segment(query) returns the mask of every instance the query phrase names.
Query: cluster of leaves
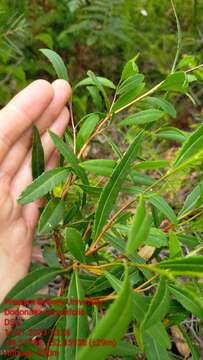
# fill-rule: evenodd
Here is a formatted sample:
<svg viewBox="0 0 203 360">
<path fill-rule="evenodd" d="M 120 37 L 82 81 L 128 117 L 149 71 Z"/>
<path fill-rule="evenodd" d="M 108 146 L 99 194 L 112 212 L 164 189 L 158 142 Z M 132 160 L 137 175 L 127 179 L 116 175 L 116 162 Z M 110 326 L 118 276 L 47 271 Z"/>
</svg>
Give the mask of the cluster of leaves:
<svg viewBox="0 0 203 360">
<path fill-rule="evenodd" d="M 32 359 L 43 359 L 45 355 L 40 355 L 38 347 L 29 343 L 29 329 L 48 329 L 50 334 L 43 339 L 47 349 L 58 350 L 54 358 L 71 360 L 106 359 L 111 355 L 124 359 L 145 358 L 149 360 L 181 358 L 174 352 L 171 328 L 178 326 L 193 360 L 200 358 L 196 341 L 188 331 L 184 323 L 194 317 L 199 325 L 203 318 L 202 278 L 203 274 L 202 237 L 201 221 L 202 217 L 203 191 L 201 176 L 203 153 L 203 126 L 196 124 L 193 130 L 187 133 L 170 126 L 171 119 L 176 117 L 176 111 L 172 103 L 168 101 L 170 94 L 179 93 L 189 96 L 189 87 L 199 74 L 200 68 L 189 68 L 190 57 L 184 58 L 166 78 L 148 90 L 144 77 L 140 72 L 134 56 L 124 67 L 117 86 L 109 79 L 95 75 L 92 71 L 73 88 L 73 99 L 83 86 L 89 92 L 94 110 L 75 123 L 71 100 L 70 104 L 72 129 L 65 132 L 64 139 L 49 131 L 51 138 L 61 156 L 60 167 L 45 172 L 42 146 L 38 130 L 34 128 L 32 165 L 33 181 L 22 193 L 18 201 L 23 205 L 43 197 L 47 199 L 38 223 L 37 234 L 49 237 L 51 246 L 43 251 L 47 265 L 33 270 L 12 289 L 5 299 L 32 299 L 40 289 L 60 274 L 64 279 L 61 295 L 56 298 L 64 305 L 50 305 L 56 314 L 42 313 L 24 321 L 18 328 L 24 330 L 23 341 L 17 335 L 9 335 L 3 349 L 8 349 L 12 340 L 21 341 L 21 349 L 32 349 Z M 179 144 L 179 148 L 169 160 L 151 157 L 152 148 L 171 141 Z M 67 70 L 61 58 L 53 50 L 41 49 L 42 53 L 48 57 L 59 77 L 68 80 Z M 177 204 L 178 194 L 194 169 L 197 176 L 195 187 L 185 198 L 183 205 Z M 83 311 L 82 315 L 64 315 L 59 312 L 63 310 Z M 95 147 L 108 155 L 104 158 L 94 157 Z M 69 340 L 73 342 L 71 347 L 62 329 L 70 330 Z M 99 347 L 90 345 L 102 340 L 110 341 Z M 5 302 L 0 305 L 0 312 L 12 306 Z M 66 303 L 65 299 L 76 299 L 76 303 Z"/>
</svg>

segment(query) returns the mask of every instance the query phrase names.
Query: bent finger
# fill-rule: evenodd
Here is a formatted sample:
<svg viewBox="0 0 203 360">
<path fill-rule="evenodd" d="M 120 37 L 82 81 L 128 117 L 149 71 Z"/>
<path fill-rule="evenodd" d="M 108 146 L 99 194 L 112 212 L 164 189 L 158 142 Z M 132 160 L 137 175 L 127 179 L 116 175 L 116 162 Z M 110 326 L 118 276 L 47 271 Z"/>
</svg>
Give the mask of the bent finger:
<svg viewBox="0 0 203 360">
<path fill-rule="evenodd" d="M 36 80 L 28 86 L 13 98 L 0 112 L 0 163 L 13 144 L 23 133 L 27 129 L 31 126 L 36 119 L 38 119 L 48 106 L 51 101 L 52 101 L 54 94 L 53 88 L 50 83 L 44 80 Z"/>
<path fill-rule="evenodd" d="M 57 80 L 52 84 L 54 91 L 54 97 L 52 101 L 47 108 L 40 117 L 35 123 L 41 135 L 45 132 L 47 128 L 49 128 L 56 119 L 61 112 L 71 94 L 71 90 L 70 86 L 66 81 L 62 80 Z M 5 173 L 12 177 L 14 176 L 23 162 L 32 144 L 32 128 L 29 128 L 11 148 L 3 161 L 1 165 L 1 170 Z"/>
</svg>

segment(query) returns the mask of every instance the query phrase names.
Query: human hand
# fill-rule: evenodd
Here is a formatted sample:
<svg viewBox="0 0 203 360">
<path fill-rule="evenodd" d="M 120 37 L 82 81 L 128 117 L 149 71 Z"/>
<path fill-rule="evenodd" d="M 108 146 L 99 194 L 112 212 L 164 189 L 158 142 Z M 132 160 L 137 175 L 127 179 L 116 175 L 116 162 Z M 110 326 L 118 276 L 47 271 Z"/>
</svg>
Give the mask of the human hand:
<svg viewBox="0 0 203 360">
<path fill-rule="evenodd" d="M 44 80 L 37 80 L 32 83 L 11 100 L 0 112 L 0 281 L 1 285 L 0 296 L 0 303 L 8 292 L 28 271 L 31 259 L 33 234 L 39 216 L 38 203 L 29 204 L 24 206 L 17 204 L 17 199 L 24 188 L 32 181 L 31 164 L 32 126 L 35 124 L 40 132 L 45 154 L 46 165 L 48 169 L 57 166 L 58 157 L 53 144 L 45 129 L 49 128 L 60 136 L 62 135 L 68 123 L 69 115 L 68 110 L 65 105 L 71 93 L 69 84 L 63 80 L 57 80 L 51 84 Z"/>
</svg>

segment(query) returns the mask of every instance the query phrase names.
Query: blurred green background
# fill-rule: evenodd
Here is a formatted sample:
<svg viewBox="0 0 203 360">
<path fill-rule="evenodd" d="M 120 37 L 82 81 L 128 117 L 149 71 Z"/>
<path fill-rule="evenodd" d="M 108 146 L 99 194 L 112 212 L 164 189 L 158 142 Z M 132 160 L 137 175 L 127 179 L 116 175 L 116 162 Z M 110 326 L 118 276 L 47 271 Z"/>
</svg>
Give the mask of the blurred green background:
<svg viewBox="0 0 203 360">
<path fill-rule="evenodd" d="M 39 48 L 45 47 L 53 49 L 61 55 L 68 67 L 72 85 L 84 76 L 89 68 L 96 73 L 108 77 L 114 81 L 118 80 L 122 66 L 130 58 L 139 53 L 139 65 L 149 84 L 158 82 L 170 71 L 176 51 L 177 43 L 177 27 L 170 0 L 49 0 L 0 0 L 0 106 L 4 105 L 17 91 L 36 78 L 54 79 L 55 75 L 51 66 L 39 51 Z M 174 0 L 181 26 L 182 34 L 182 45 L 181 54 L 191 55 L 191 66 L 201 63 L 203 52 L 203 0 Z M 201 81 L 192 91 L 197 105 L 201 106 L 202 96 L 202 86 Z M 181 105 L 184 113 L 190 110 L 191 105 L 189 100 L 185 100 Z M 81 103 L 86 101 L 81 98 Z"/>
</svg>

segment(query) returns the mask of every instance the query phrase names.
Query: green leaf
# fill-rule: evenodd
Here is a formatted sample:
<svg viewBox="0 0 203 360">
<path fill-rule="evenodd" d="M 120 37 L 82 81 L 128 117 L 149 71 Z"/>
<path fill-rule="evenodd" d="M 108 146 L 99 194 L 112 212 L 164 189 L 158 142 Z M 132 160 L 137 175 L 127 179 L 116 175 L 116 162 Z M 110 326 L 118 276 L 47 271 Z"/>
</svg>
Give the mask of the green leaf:
<svg viewBox="0 0 203 360">
<path fill-rule="evenodd" d="M 168 166 L 169 166 L 169 161 L 165 160 L 151 161 L 146 160 L 146 161 L 141 162 L 134 165 L 133 164 L 133 168 L 138 169 L 157 169 L 164 168 Z"/>
<path fill-rule="evenodd" d="M 55 249 L 48 247 L 50 246 L 45 246 L 43 250 L 43 257 L 47 263 L 49 267 L 58 267 L 62 266 L 59 261 L 56 253 Z"/>
<path fill-rule="evenodd" d="M 69 80 L 69 78 L 67 70 L 65 65 L 62 59 L 55 51 L 48 49 L 40 49 L 41 52 L 48 58 L 52 65 L 58 77 L 58 78 L 63 79 L 67 81 Z"/>
<path fill-rule="evenodd" d="M 76 341 L 76 345 L 77 346 L 65 346 L 65 355 L 63 359 L 67 359 L 72 360 L 78 359 L 79 351 L 81 347 L 77 343 L 82 339 L 87 339 L 89 331 L 88 326 L 87 312 L 87 308 L 84 302 L 85 296 L 84 292 L 79 276 L 77 272 L 73 272 L 70 283 L 67 297 L 68 297 L 69 304 L 66 309 L 69 310 L 76 311 L 78 315 L 72 314 L 74 315 L 66 315 L 66 330 L 70 329 L 70 334 L 69 339 Z M 84 314 L 79 315 L 80 311 Z M 72 298 L 73 304 L 70 303 Z"/>
<path fill-rule="evenodd" d="M 106 140 L 111 147 L 114 153 L 118 159 L 121 159 L 122 157 L 122 152 L 120 150 L 118 145 L 116 144 L 115 143 L 111 138 L 110 136 L 104 135 Z"/>
<path fill-rule="evenodd" d="M 145 206 L 143 198 L 141 197 L 137 207 L 135 216 L 131 227 L 129 232 L 127 245 L 126 246 L 126 252 L 127 254 L 131 254 L 135 252 L 138 248 L 147 238 L 149 234 L 151 224 L 151 220 L 145 208 Z"/>
<path fill-rule="evenodd" d="M 69 227 L 65 229 L 65 236 L 64 240 L 63 245 L 65 251 L 69 250 L 75 258 L 81 262 L 85 262 L 85 243 L 82 239 L 82 235 L 81 234 L 78 230 L 74 228 Z"/>
<path fill-rule="evenodd" d="M 96 126 L 99 122 L 100 120 L 100 116 L 96 113 L 91 113 L 93 114 L 89 114 L 85 119 L 85 120 L 81 126 L 79 131 L 77 135 L 77 139 L 76 143 L 77 147 L 77 151 L 79 151 L 82 147 L 88 138 L 90 137 L 94 130 Z"/>
<path fill-rule="evenodd" d="M 179 129 L 172 127 L 164 127 L 156 133 L 156 136 L 161 139 L 172 140 L 172 141 L 183 142 L 187 139 L 187 137 L 184 132 Z"/>
<path fill-rule="evenodd" d="M 120 109 L 129 103 L 133 100 L 141 93 L 145 86 L 145 85 L 143 82 L 139 82 L 136 87 L 120 96 L 114 104 L 112 110 L 114 112 L 118 111 Z"/>
<path fill-rule="evenodd" d="M 84 171 L 79 165 L 78 161 L 75 155 L 68 145 L 64 143 L 62 139 L 57 135 L 49 130 L 49 134 L 54 144 L 59 152 L 63 155 L 66 160 L 70 165 L 77 176 L 81 178 L 81 179 L 84 184 L 88 184 L 88 180 L 86 175 Z"/>
<path fill-rule="evenodd" d="M 136 347 L 134 343 L 133 346 L 130 342 L 124 341 L 119 341 L 115 348 L 113 348 L 110 355 L 117 356 L 124 358 L 124 357 L 128 359 L 136 359 L 136 357 L 139 353 L 139 350 L 137 346 Z"/>
<path fill-rule="evenodd" d="M 102 86 L 107 87 L 113 89 L 115 89 L 116 88 L 113 82 L 110 80 L 106 78 L 100 76 L 96 76 L 97 78 L 97 79 Z M 95 85 L 95 84 L 92 78 L 88 77 L 84 79 L 77 84 L 75 88 L 82 86 Z"/>
<path fill-rule="evenodd" d="M 159 89 L 161 90 L 178 92 L 185 93 L 188 91 L 188 84 L 186 74 L 183 72 L 176 72 L 167 76 L 166 80 L 163 82 Z"/>
<path fill-rule="evenodd" d="M 52 169 L 47 171 L 42 174 L 36 179 L 23 191 L 18 199 L 18 203 L 21 204 L 26 204 L 34 201 L 42 197 L 52 190 L 56 185 L 66 180 L 67 176 L 70 171 L 69 169 L 63 168 L 55 168 L 57 169 Z"/>
<path fill-rule="evenodd" d="M 106 108 L 109 109 L 110 105 L 109 100 L 102 84 L 98 79 L 98 77 L 93 73 L 95 72 L 89 71 L 87 73 L 88 77 L 89 76 L 93 83 L 96 87 L 101 93 L 105 101 Z"/>
<path fill-rule="evenodd" d="M 125 119 L 120 121 L 119 125 L 123 126 L 130 125 L 137 125 L 149 123 L 154 122 L 158 120 L 164 116 L 164 112 L 161 111 L 156 109 L 147 109 L 149 110 L 144 110 L 135 114 L 131 115 Z"/>
<path fill-rule="evenodd" d="M 196 64 L 194 56 L 190 55 L 184 55 L 183 57 L 177 65 L 177 69 L 183 68 L 187 68 L 191 67 L 191 68 L 196 66 Z"/>
<path fill-rule="evenodd" d="M 91 186 L 80 184 L 79 185 L 84 192 L 86 192 L 86 193 L 96 197 L 100 196 L 101 193 L 103 189 L 102 187 Z"/>
<path fill-rule="evenodd" d="M 94 238 L 95 240 L 103 228 L 108 218 L 109 214 L 110 214 L 115 203 L 123 182 L 129 170 L 131 163 L 135 158 L 140 147 L 140 144 L 143 137 L 143 133 L 141 131 L 135 138 L 132 144 L 131 144 L 121 160 L 120 161 L 115 168 L 111 177 L 105 186 L 101 194 L 98 205 L 96 210 L 94 226 Z"/>
<path fill-rule="evenodd" d="M 138 68 L 136 64 L 136 61 L 139 55 L 139 54 L 137 55 L 128 61 L 125 65 L 122 72 L 121 79 L 122 80 L 124 80 L 138 73 Z"/>
<path fill-rule="evenodd" d="M 84 347 L 81 351 L 78 356 L 78 360 L 87 360 L 85 359 L 94 360 L 102 360 L 106 359 L 107 355 L 111 354 L 112 348 L 111 346 L 106 346 L 100 347 L 99 352 L 97 346 L 92 346 L 96 340 L 103 339 L 113 340 L 118 342 L 124 334 L 131 320 L 132 314 L 132 292 L 128 278 L 127 273 L 121 290 L 119 293 L 117 298 L 114 302 L 110 307 L 103 318 L 101 319 L 88 340 L 88 346 Z"/>
<path fill-rule="evenodd" d="M 100 160 L 101 159 L 97 159 L 93 160 L 88 160 L 81 163 L 80 162 L 80 166 L 84 168 L 86 170 L 99 176 L 105 176 L 110 177 L 112 174 L 113 170 L 115 167 L 117 163 L 115 160 L 104 159 Z"/>
<path fill-rule="evenodd" d="M 138 293 L 134 292 L 133 293 L 133 318 L 136 319 L 137 322 L 140 323 L 142 322 L 148 309 L 150 301 L 150 298 L 142 295 Z"/>
<path fill-rule="evenodd" d="M 162 230 L 152 227 L 151 226 L 150 232 L 148 237 L 145 241 L 145 244 L 151 246 L 158 248 L 163 247 L 169 246 L 168 245 L 168 243 L 166 235 Z"/>
<path fill-rule="evenodd" d="M 102 111 L 103 105 L 103 101 L 102 96 L 101 96 L 99 91 L 96 86 L 88 86 L 87 89 L 92 99 L 93 103 L 95 106 L 97 111 Z"/>
<path fill-rule="evenodd" d="M 104 236 L 104 238 L 107 242 L 108 240 L 112 246 L 118 251 L 122 254 L 126 253 L 125 252 L 126 243 L 122 238 L 118 238 L 118 236 L 113 236 L 108 233 L 107 232 Z M 131 254 L 133 255 L 129 255 L 128 257 L 131 261 L 140 263 L 144 263 L 144 261 L 140 256 L 136 254 Z"/>
<path fill-rule="evenodd" d="M 161 212 L 170 220 L 172 224 L 177 224 L 177 219 L 176 215 L 173 210 L 170 206 L 165 200 L 164 198 L 159 195 L 155 195 L 157 194 L 150 196 L 149 195 L 148 199 L 150 203 L 154 206 Z"/>
<path fill-rule="evenodd" d="M 41 140 L 40 134 L 36 126 L 34 126 L 33 129 L 33 135 L 32 154 L 32 178 L 34 179 L 41 175 L 45 170 L 45 163 L 44 156 L 44 152 Z"/>
<path fill-rule="evenodd" d="M 121 84 L 118 88 L 117 93 L 118 95 L 122 95 L 132 90 L 142 82 L 143 82 L 144 78 L 145 77 L 141 74 L 137 74 L 130 77 L 121 83 Z"/>
<path fill-rule="evenodd" d="M 109 242 L 110 242 L 111 245 L 122 254 L 126 254 L 125 253 L 126 242 L 121 238 L 118 238 L 118 235 L 115 237 L 111 235 L 108 233 L 107 233 L 104 235 L 104 239 Z M 128 257 L 132 262 L 143 263 L 145 262 L 143 258 L 142 258 L 137 254 L 130 254 L 132 255 L 128 255 Z M 149 279 L 151 276 L 152 278 L 152 274 L 149 270 L 145 269 L 141 269 L 145 277 Z"/>
<path fill-rule="evenodd" d="M 170 116 L 174 118 L 176 118 L 176 110 L 172 104 L 165 99 L 160 97 L 148 97 L 143 101 L 149 104 L 154 106 L 158 106 L 160 108 L 166 113 Z"/>
<path fill-rule="evenodd" d="M 184 143 L 179 152 L 173 164 L 173 167 L 177 167 L 194 155 L 198 153 L 198 151 L 202 150 L 203 148 L 203 125 L 201 125 L 197 130 L 190 135 Z"/>
<path fill-rule="evenodd" d="M 66 321 L 65 316 L 61 316 L 56 323 L 52 340 L 49 347 L 50 352 L 48 358 L 48 360 L 63 360 L 65 357 L 65 346 L 62 344 L 65 344 L 65 339 L 68 338 L 64 336 L 64 331 L 66 331 Z M 61 344 L 60 346 L 58 345 Z"/>
<path fill-rule="evenodd" d="M 54 198 L 54 199 L 49 200 L 42 213 L 39 220 L 38 227 L 38 232 L 41 234 L 47 234 L 51 232 L 60 222 L 63 218 L 64 210 L 64 204 L 63 200 L 58 198 Z"/>
<path fill-rule="evenodd" d="M 169 246 L 170 258 L 180 257 L 182 255 L 182 251 L 179 240 L 175 233 L 173 231 L 169 231 Z"/>
<path fill-rule="evenodd" d="M 73 218 L 77 217 L 79 211 L 80 205 L 80 204 L 81 203 L 78 202 L 74 203 L 72 207 L 69 210 L 68 208 L 66 214 L 65 212 L 64 220 L 64 224 L 68 224 Z"/>
<path fill-rule="evenodd" d="M 159 263 L 160 268 L 163 269 L 169 269 L 173 274 L 186 275 L 191 275 L 198 276 L 203 274 L 203 256 L 189 256 L 181 258 L 177 258 L 173 260 L 166 260 Z"/>
<path fill-rule="evenodd" d="M 112 285 L 111 286 L 109 282 L 106 278 L 106 276 L 102 275 L 94 279 L 94 281 L 91 280 L 88 284 L 86 292 L 87 295 L 98 294 L 106 290 L 106 289 L 110 289 Z M 123 266 L 119 265 L 120 266 L 115 266 L 113 269 L 109 270 L 109 274 L 110 273 L 116 277 L 121 277 L 124 269 Z M 122 283 L 121 281 L 121 285 L 120 289 L 122 287 Z"/>
<path fill-rule="evenodd" d="M 121 289 L 122 285 L 122 281 L 120 280 L 115 276 L 109 272 L 106 271 L 105 274 L 104 274 L 107 279 L 111 285 L 114 290 L 118 293 Z"/>
<path fill-rule="evenodd" d="M 64 269 L 58 268 L 52 268 L 48 267 L 50 268 L 41 268 L 33 271 L 29 273 L 12 288 L 9 292 L 0 306 L 0 312 L 1 312 L 8 308 L 13 307 L 13 304 L 9 304 L 9 300 L 24 300 L 31 297 L 35 293 L 46 285 L 58 275 L 64 273 Z"/>
<path fill-rule="evenodd" d="M 179 213 L 180 218 L 192 210 L 198 205 L 198 206 L 202 204 L 203 200 L 202 201 L 203 189 L 203 181 L 201 181 L 192 191 L 187 197 L 184 203 L 182 208 Z M 201 200 L 201 204 L 200 202 Z"/>
<path fill-rule="evenodd" d="M 146 332 L 143 337 L 144 343 L 144 347 L 145 353 L 147 357 L 147 360 L 169 360 L 171 359 L 168 354 L 164 347 L 159 344 L 158 339 L 154 339 L 151 334 L 148 333 L 150 332 Z"/>
<path fill-rule="evenodd" d="M 197 316 L 200 320 L 203 320 L 203 301 L 202 297 L 201 299 L 198 297 L 200 296 L 195 293 L 194 292 L 182 287 L 183 286 L 170 285 L 169 288 L 170 291 L 177 300 L 182 306 L 193 314 Z"/>
<path fill-rule="evenodd" d="M 139 185 L 144 185 L 149 186 L 153 184 L 154 183 L 154 179 L 148 175 L 144 174 L 133 169 L 130 172 L 130 174 L 134 184 Z M 132 193 L 134 192 L 133 188 L 128 188 L 128 191 L 131 191 L 132 189 Z M 140 191 L 138 192 L 141 192 L 141 188 Z M 135 192 L 136 194 L 136 191 Z"/>
<path fill-rule="evenodd" d="M 168 310 L 169 302 L 169 297 L 166 279 L 162 277 L 159 284 L 158 288 L 153 298 L 152 299 L 147 312 L 146 313 L 144 318 L 141 324 L 141 330 L 143 331 L 149 328 L 155 324 L 157 322 L 161 321 L 164 317 Z"/>
<path fill-rule="evenodd" d="M 200 242 L 199 241 L 196 236 L 187 235 L 183 234 L 177 234 L 178 236 L 179 241 L 185 245 L 190 249 L 192 250 L 197 246 L 198 246 Z"/>
<path fill-rule="evenodd" d="M 165 349 L 170 349 L 171 347 L 171 340 L 167 332 L 165 327 L 161 321 L 157 322 L 144 332 L 144 334 L 146 333 L 150 335 L 158 345 Z"/>
</svg>

